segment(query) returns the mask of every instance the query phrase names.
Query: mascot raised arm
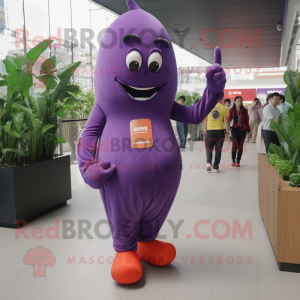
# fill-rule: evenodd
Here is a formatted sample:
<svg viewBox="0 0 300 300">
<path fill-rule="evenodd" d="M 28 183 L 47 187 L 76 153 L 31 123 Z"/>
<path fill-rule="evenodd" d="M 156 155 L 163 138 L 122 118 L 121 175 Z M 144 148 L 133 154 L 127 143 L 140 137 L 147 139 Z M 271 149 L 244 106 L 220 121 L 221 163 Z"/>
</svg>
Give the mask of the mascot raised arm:
<svg viewBox="0 0 300 300">
<path fill-rule="evenodd" d="M 179 186 L 182 170 L 181 154 L 169 119 L 192 124 L 200 124 L 222 97 L 226 79 L 225 73 L 221 66 L 221 56 L 220 49 L 216 47 L 214 62 L 206 71 L 207 85 L 199 102 L 191 106 L 183 106 L 174 101 L 177 88 L 177 69 L 174 51 L 169 35 L 163 26 L 155 17 L 143 10 L 132 0 L 127 0 L 129 11 L 117 18 L 109 27 L 103 36 L 97 58 L 95 80 L 96 103 L 87 122 L 83 133 L 79 140 L 77 148 L 80 171 L 85 182 L 94 189 L 99 189 L 111 230 L 116 254 L 111 271 L 112 278 L 120 284 L 131 284 L 138 281 L 142 275 L 141 260 L 160 266 L 169 265 L 176 257 L 176 249 L 171 243 L 155 240 L 171 208 Z"/>
</svg>

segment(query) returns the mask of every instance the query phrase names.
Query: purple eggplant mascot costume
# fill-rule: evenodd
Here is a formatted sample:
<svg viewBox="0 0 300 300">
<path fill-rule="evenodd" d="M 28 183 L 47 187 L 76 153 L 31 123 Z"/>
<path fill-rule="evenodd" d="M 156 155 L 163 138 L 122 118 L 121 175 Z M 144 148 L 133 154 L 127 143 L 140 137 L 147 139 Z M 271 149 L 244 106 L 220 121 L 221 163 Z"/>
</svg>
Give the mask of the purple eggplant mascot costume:
<svg viewBox="0 0 300 300">
<path fill-rule="evenodd" d="M 181 177 L 182 163 L 180 151 L 171 124 L 170 119 L 192 124 L 199 124 L 210 112 L 222 96 L 227 77 L 221 66 L 221 55 L 219 47 L 215 48 L 215 62 L 206 72 L 207 86 L 200 101 L 193 106 L 182 106 L 174 101 L 177 88 L 177 69 L 174 51 L 169 36 L 162 24 L 154 17 L 142 9 L 132 0 L 127 0 L 129 11 L 115 20 L 106 31 L 102 39 L 97 59 L 95 81 L 96 103 L 88 120 L 84 131 L 79 141 L 77 150 L 80 170 L 85 182 L 94 189 L 99 189 L 111 228 L 114 248 L 117 252 L 111 271 L 112 278 L 121 284 L 130 284 L 138 281 L 142 275 L 141 259 L 154 265 L 163 266 L 172 262 L 176 254 L 175 248 L 171 243 L 155 240 L 170 210 L 178 189 Z M 134 139 L 134 135 L 142 138 Z"/>
</svg>

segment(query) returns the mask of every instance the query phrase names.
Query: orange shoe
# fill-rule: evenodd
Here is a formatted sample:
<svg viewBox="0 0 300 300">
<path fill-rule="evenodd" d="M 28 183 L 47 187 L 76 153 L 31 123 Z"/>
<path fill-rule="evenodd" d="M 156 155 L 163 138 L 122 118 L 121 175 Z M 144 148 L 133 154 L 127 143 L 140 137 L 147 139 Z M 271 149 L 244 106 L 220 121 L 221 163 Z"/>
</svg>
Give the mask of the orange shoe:
<svg viewBox="0 0 300 300">
<path fill-rule="evenodd" d="M 142 266 L 139 257 L 136 252 L 132 251 L 127 251 L 125 252 L 117 252 L 114 262 L 111 269 L 111 275 L 113 279 L 117 282 L 121 284 L 132 284 L 138 281 L 142 276 Z"/>
<path fill-rule="evenodd" d="M 170 264 L 174 259 L 176 255 L 176 250 L 174 246 L 170 243 L 165 242 L 156 240 L 152 240 L 154 241 L 144 242 L 138 242 L 138 244 L 137 253 L 141 260 L 142 260 L 151 264 L 159 266 L 164 266 Z"/>
</svg>

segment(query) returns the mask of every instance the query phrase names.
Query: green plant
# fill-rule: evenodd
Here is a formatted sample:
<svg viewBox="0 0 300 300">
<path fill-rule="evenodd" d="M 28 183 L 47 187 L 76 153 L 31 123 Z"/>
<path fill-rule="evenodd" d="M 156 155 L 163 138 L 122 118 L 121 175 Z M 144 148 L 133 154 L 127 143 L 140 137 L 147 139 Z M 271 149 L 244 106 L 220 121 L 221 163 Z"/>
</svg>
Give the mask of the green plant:
<svg viewBox="0 0 300 300">
<path fill-rule="evenodd" d="M 267 156 L 267 158 L 270 164 L 275 167 L 277 161 L 280 160 L 280 156 L 279 158 L 278 154 L 274 153 L 275 154 L 268 153 Z"/>
<path fill-rule="evenodd" d="M 287 85 L 285 92 L 286 101 L 290 104 L 290 107 L 281 114 L 279 118 L 278 122 L 271 121 L 271 128 L 275 131 L 277 135 L 281 145 L 277 146 L 272 143 L 269 148 L 269 153 L 276 153 L 281 159 L 290 161 L 296 166 L 300 164 L 300 78 L 298 70 L 295 73 L 291 70 L 287 70 L 284 75 L 284 80 Z M 298 64 L 300 67 L 300 60 Z"/>
<path fill-rule="evenodd" d="M 58 118 L 61 118 L 67 110 L 71 108 L 76 102 L 81 102 L 73 94 L 80 91 L 79 87 L 70 85 L 69 82 L 75 70 L 79 66 L 80 62 L 69 65 L 59 70 L 56 69 L 56 60 L 55 55 L 44 61 L 41 67 L 40 76 L 35 77 L 47 86 L 44 90 L 36 92 L 34 95 L 29 95 L 29 90 L 33 85 L 33 78 L 32 67 L 35 62 L 42 53 L 52 42 L 51 40 L 45 40 L 29 51 L 25 57 L 17 55 L 8 55 L 3 62 L 6 68 L 7 75 L 1 75 L 0 86 L 7 88 L 0 95 L 0 162 L 13 163 L 18 163 L 21 157 L 25 157 L 28 161 L 34 162 L 43 157 L 52 157 L 58 144 L 66 141 L 57 135 L 58 122 Z"/>
<path fill-rule="evenodd" d="M 281 177 L 284 177 L 288 176 L 293 173 L 297 172 L 297 168 L 293 162 L 291 161 L 283 160 L 280 159 L 276 160 L 275 164 L 274 168 L 275 167 Z"/>
<path fill-rule="evenodd" d="M 292 173 L 292 175 L 291 173 L 289 177 L 290 179 L 290 184 L 288 185 L 293 186 L 300 186 L 300 173 Z"/>
<path fill-rule="evenodd" d="M 188 106 L 195 104 L 196 100 L 201 98 L 200 94 L 199 94 L 195 92 L 189 92 L 185 90 L 181 91 L 177 91 L 175 99 L 176 102 L 178 102 L 178 98 L 181 96 L 185 96 L 186 100 L 185 105 Z"/>
<path fill-rule="evenodd" d="M 67 111 L 64 117 L 64 119 L 81 119 L 88 118 L 95 104 L 95 94 L 93 90 L 91 89 L 85 89 L 87 90 L 83 90 L 76 94 L 76 97 L 81 101 L 79 102 L 75 102 L 73 106 Z M 72 122 L 68 123 L 64 123 L 64 129 L 65 135 L 68 135 L 68 141 L 70 144 L 72 148 L 73 146 L 73 142 L 77 140 L 78 134 L 79 127 L 84 128 L 84 122 L 80 122 L 80 126 L 77 122 Z M 72 159 L 72 154 L 71 156 L 71 161 Z"/>
<path fill-rule="evenodd" d="M 78 97 L 83 103 L 82 112 L 83 110 L 84 118 L 88 118 L 95 104 L 95 94 L 94 90 L 90 89 L 86 89 L 81 92 Z"/>
<path fill-rule="evenodd" d="M 95 92 L 91 89 L 87 89 L 85 90 L 81 90 L 75 95 L 74 96 L 80 100 L 79 102 L 75 102 L 73 106 L 68 110 L 64 117 L 64 118 L 73 119 L 88 118 L 95 104 Z"/>
</svg>

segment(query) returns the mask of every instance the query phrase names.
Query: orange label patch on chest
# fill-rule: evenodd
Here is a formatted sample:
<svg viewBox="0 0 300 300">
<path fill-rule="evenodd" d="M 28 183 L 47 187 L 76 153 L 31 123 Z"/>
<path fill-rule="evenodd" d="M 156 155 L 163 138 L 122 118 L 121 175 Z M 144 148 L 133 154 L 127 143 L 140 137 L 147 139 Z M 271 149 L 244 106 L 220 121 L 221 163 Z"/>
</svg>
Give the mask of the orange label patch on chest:
<svg viewBox="0 0 300 300">
<path fill-rule="evenodd" d="M 153 145 L 153 141 L 152 128 L 151 121 L 148 119 L 138 119 L 136 120 L 131 120 L 130 125 L 131 147 L 135 149 L 151 148 Z"/>
</svg>

